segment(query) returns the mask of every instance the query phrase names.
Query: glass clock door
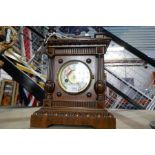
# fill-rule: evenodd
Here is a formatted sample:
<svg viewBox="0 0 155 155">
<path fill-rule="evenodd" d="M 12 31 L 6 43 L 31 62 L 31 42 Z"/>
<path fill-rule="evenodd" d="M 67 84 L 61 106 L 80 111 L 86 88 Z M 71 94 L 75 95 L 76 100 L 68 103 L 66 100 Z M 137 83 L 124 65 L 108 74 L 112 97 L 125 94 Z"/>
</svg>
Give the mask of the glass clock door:
<svg viewBox="0 0 155 155">
<path fill-rule="evenodd" d="M 87 65 L 79 61 L 75 61 L 70 61 L 64 64 L 60 69 L 58 75 L 58 82 L 60 86 L 65 92 L 70 93 L 77 94 L 83 91 L 89 86 L 91 79 L 91 74 L 90 70 Z"/>
</svg>

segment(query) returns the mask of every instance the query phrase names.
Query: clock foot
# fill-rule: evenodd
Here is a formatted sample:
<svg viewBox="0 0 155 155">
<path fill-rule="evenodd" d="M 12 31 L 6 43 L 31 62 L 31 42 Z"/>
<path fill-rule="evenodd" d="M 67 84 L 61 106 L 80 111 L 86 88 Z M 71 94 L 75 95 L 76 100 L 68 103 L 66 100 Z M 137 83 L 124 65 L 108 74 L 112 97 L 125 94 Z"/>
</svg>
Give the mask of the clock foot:
<svg viewBox="0 0 155 155">
<path fill-rule="evenodd" d="M 31 114 L 30 127 L 33 128 L 47 128 L 48 126 L 48 116 L 46 114 L 42 114 L 40 111 L 36 111 L 32 116 Z"/>
</svg>

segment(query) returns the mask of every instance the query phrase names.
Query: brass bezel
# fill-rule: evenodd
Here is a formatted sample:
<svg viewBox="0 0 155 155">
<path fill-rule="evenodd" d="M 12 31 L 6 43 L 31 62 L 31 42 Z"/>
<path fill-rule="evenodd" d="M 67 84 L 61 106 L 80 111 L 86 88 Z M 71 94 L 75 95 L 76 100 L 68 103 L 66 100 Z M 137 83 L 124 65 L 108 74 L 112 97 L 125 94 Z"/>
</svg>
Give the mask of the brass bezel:
<svg viewBox="0 0 155 155">
<path fill-rule="evenodd" d="M 87 64 L 82 61 L 78 60 L 70 60 L 66 62 L 62 64 L 62 65 L 59 69 L 57 76 L 58 83 L 60 88 L 65 92 L 68 94 L 75 95 L 77 95 L 87 90 L 89 87 L 91 83 L 92 79 L 93 75 L 92 77 L 92 72 L 90 68 Z M 70 92 L 66 91 L 65 87 L 64 89 L 62 82 L 61 84 L 61 78 L 60 80 L 61 76 L 60 76 L 63 69 L 65 67 L 70 63 L 73 63 L 71 62 L 76 63 L 74 62 L 79 62 L 83 64 L 88 68 L 90 75 L 90 79 L 88 84 L 84 89 L 79 92 Z"/>
</svg>

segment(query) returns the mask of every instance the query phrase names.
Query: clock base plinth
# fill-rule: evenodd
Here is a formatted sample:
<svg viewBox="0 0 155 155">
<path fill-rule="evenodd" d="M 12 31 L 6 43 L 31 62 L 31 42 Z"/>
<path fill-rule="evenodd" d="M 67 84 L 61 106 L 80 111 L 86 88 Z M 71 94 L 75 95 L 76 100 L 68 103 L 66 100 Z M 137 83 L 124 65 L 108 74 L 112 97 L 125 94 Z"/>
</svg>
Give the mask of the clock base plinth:
<svg viewBox="0 0 155 155">
<path fill-rule="evenodd" d="M 59 124 L 60 125 L 80 125 L 90 126 L 94 128 L 101 129 L 115 129 L 116 127 L 116 120 L 113 115 L 106 110 L 102 109 L 97 109 L 74 107 L 60 107 L 46 108 L 44 107 L 34 113 L 31 117 L 31 121 L 30 126 L 34 128 L 48 128 L 48 126 L 53 125 Z"/>
</svg>

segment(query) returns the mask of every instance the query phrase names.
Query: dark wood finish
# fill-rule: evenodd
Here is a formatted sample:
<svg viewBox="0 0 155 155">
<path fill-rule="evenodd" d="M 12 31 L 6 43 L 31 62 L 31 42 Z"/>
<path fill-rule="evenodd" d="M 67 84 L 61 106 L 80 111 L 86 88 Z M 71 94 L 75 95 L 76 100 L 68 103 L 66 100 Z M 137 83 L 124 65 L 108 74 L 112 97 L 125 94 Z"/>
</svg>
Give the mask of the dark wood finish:
<svg viewBox="0 0 155 155">
<path fill-rule="evenodd" d="M 55 37 L 48 40 L 48 49 L 47 53 L 49 57 L 49 65 L 48 76 L 47 81 L 45 85 L 45 89 L 46 93 L 44 101 L 44 106 L 39 110 L 34 113 L 31 117 L 31 127 L 46 128 L 51 125 L 57 124 L 70 125 L 86 125 L 91 126 L 95 128 L 116 128 L 116 120 L 113 115 L 108 112 L 105 108 L 105 91 L 106 87 L 105 84 L 104 61 L 104 54 L 106 49 L 110 42 L 110 38 L 105 37 L 101 38 L 83 38 L 63 39 L 59 39 Z M 73 61 L 79 61 L 83 63 L 90 69 L 91 77 L 91 81 L 88 87 L 83 91 L 77 94 L 70 94 L 64 91 L 59 85 L 58 81 L 58 77 L 59 71 L 64 64 L 68 62 Z"/>
<path fill-rule="evenodd" d="M 105 36 L 105 37 L 101 39 L 102 38 L 60 38 L 62 39 L 57 38 L 57 39 L 54 37 L 49 40 L 48 43 L 49 46 L 54 46 L 59 45 L 57 46 L 68 45 L 66 46 L 73 45 L 79 45 L 77 46 L 82 45 L 89 45 L 87 46 L 94 45 L 94 46 L 99 45 L 105 46 L 109 45 L 109 44 L 111 40 L 110 38 Z"/>
</svg>

